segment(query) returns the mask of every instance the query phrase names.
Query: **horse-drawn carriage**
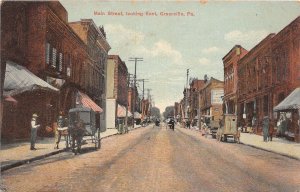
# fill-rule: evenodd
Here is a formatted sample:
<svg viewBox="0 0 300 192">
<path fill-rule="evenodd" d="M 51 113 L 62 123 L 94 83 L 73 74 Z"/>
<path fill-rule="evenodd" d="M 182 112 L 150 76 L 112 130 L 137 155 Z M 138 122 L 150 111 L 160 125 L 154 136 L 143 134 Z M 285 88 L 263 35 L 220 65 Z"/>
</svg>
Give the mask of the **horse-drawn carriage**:
<svg viewBox="0 0 300 192">
<path fill-rule="evenodd" d="M 100 128 L 96 126 L 96 114 L 92 109 L 83 107 L 79 107 L 81 108 L 73 108 L 69 110 L 68 121 L 68 139 L 66 140 L 67 144 L 67 148 L 71 147 L 73 152 L 76 154 L 81 152 L 81 148 L 83 144 L 87 144 L 87 141 L 92 141 L 96 150 L 100 148 L 101 147 Z"/>
</svg>

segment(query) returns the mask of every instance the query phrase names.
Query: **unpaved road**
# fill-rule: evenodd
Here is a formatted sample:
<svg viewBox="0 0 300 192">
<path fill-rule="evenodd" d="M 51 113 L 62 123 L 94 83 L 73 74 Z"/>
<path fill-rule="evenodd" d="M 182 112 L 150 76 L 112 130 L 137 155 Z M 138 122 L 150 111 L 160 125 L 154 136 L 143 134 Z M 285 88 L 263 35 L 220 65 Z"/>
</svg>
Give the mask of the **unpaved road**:
<svg viewBox="0 0 300 192">
<path fill-rule="evenodd" d="M 286 157 L 256 149 L 244 145 L 233 143 L 220 143 L 213 139 L 203 137 L 197 132 L 184 129 L 168 130 L 151 126 L 133 131 L 128 134 L 115 136 L 105 139 L 102 143 L 102 149 L 94 152 L 89 151 L 76 156 L 71 153 L 64 153 L 20 167 L 6 171 L 2 173 L 2 186 L 8 191 L 26 191 L 30 192 L 37 191 L 49 192 L 62 191 L 102 191 L 148 191 L 161 191 L 165 192 L 174 191 L 202 191 L 207 192 L 226 191 L 230 192 L 237 191 L 281 191 L 300 191 L 300 162 Z"/>
</svg>

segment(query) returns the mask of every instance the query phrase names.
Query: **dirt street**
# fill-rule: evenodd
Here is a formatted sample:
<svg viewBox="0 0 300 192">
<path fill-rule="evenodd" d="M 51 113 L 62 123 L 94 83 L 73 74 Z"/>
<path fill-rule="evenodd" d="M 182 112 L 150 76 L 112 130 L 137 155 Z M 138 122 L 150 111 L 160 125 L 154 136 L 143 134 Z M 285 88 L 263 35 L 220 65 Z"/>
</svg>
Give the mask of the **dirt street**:
<svg viewBox="0 0 300 192">
<path fill-rule="evenodd" d="M 300 161 L 235 143 L 221 143 L 213 139 L 202 137 L 199 132 L 178 128 L 174 131 L 150 126 L 132 131 L 128 134 L 115 136 L 103 140 L 101 151 L 89 151 L 76 156 L 71 153 L 64 153 L 33 163 L 7 171 L 2 174 L 2 183 L 7 191 L 40 191 L 44 192 L 65 191 L 131 191 L 202 191 L 206 192 L 227 191 L 294 191 L 300 191 Z"/>
</svg>

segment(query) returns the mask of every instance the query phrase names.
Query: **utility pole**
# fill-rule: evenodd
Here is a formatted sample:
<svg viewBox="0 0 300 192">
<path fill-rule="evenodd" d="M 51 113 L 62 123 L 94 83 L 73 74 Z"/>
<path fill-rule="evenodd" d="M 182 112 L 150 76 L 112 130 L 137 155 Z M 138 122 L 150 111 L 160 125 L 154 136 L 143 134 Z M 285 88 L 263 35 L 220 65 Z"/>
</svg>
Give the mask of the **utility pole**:
<svg viewBox="0 0 300 192">
<path fill-rule="evenodd" d="M 126 95 L 127 99 L 126 110 L 125 125 L 125 131 L 127 134 L 128 130 L 128 106 L 129 108 L 128 94 L 130 83 L 130 78 L 132 74 L 128 73 L 127 76 L 127 89 L 126 93 L 127 93 Z"/>
<path fill-rule="evenodd" d="M 147 83 L 149 79 L 138 79 L 135 81 L 142 81 L 143 83 L 143 89 L 142 98 L 144 101 L 144 84 L 146 81 Z"/>
<path fill-rule="evenodd" d="M 188 89 L 187 91 L 188 87 L 188 83 L 189 69 L 187 69 L 187 73 L 186 86 L 185 93 L 186 91 L 185 105 L 185 118 L 189 118 L 187 117 L 188 115 L 188 98 L 187 100 L 188 96 Z"/>
<path fill-rule="evenodd" d="M 144 83 L 149 81 L 146 81 L 149 79 L 137 79 L 137 81 L 142 81 L 143 83 L 142 99 L 141 105 L 142 115 L 142 122 L 144 120 L 144 116 L 148 115 L 145 113 L 144 100 Z"/>
<path fill-rule="evenodd" d="M 139 58 L 135 57 L 136 58 L 129 58 L 129 61 L 134 61 L 135 63 L 134 78 L 134 85 L 133 90 L 134 88 L 133 99 L 133 113 L 132 111 L 133 115 L 133 129 L 134 127 L 134 115 L 135 111 L 136 97 L 136 66 L 138 61 L 143 61 L 143 58 Z"/>
<path fill-rule="evenodd" d="M 151 98 L 150 91 L 153 89 L 147 89 L 147 98 L 149 102 L 149 108 L 148 111 L 149 109 L 148 113 L 150 117 L 151 115 Z"/>
</svg>

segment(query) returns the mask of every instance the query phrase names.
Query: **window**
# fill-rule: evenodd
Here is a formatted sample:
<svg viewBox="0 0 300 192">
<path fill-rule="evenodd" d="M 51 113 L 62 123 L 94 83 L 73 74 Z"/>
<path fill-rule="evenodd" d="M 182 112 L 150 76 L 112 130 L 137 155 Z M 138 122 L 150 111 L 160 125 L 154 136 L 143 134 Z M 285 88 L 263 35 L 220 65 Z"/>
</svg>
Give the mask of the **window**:
<svg viewBox="0 0 300 192">
<path fill-rule="evenodd" d="M 57 55 L 57 51 L 54 47 L 52 50 L 52 65 L 55 69 L 56 67 L 56 63 Z"/>
<path fill-rule="evenodd" d="M 58 65 L 58 69 L 61 73 L 63 66 L 63 54 L 61 53 L 59 53 L 59 60 Z"/>
<path fill-rule="evenodd" d="M 50 62 L 50 49 L 51 47 L 49 43 L 46 43 L 46 64 L 49 64 Z"/>
</svg>

